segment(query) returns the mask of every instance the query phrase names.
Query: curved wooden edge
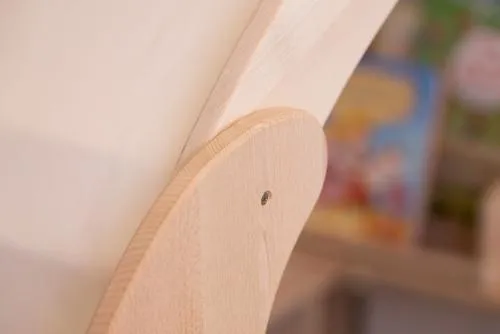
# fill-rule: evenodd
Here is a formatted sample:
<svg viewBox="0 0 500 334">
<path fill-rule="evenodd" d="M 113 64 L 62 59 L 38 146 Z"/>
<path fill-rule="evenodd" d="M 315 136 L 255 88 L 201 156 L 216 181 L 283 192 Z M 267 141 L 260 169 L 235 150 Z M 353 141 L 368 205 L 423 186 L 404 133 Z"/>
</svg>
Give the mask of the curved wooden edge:
<svg viewBox="0 0 500 334">
<path fill-rule="evenodd" d="M 136 232 L 119 265 L 94 317 L 88 333 L 96 334 L 127 333 L 202 333 L 206 334 L 237 333 L 264 333 L 276 291 L 286 264 L 300 232 L 319 195 L 326 167 L 326 144 L 321 126 L 314 117 L 302 111 L 276 108 L 253 113 L 231 124 L 204 147 L 183 167 L 158 199 Z"/>
<path fill-rule="evenodd" d="M 480 222 L 481 220 L 480 243 L 481 247 L 480 252 L 480 280 L 484 293 L 499 302 L 500 298 L 500 181 L 497 180 L 488 190 L 483 200 L 483 204 Z"/>
<path fill-rule="evenodd" d="M 398 0 L 380 0 L 376 2 L 369 0 L 333 0 L 303 1 L 282 0 L 278 1 L 263 1 L 239 41 L 206 102 L 184 147 L 179 161 L 182 162 L 207 141 L 222 127 L 252 110 L 280 105 L 307 110 L 317 118 L 320 123 L 325 121 L 345 84 L 372 39 L 395 4 Z"/>
</svg>

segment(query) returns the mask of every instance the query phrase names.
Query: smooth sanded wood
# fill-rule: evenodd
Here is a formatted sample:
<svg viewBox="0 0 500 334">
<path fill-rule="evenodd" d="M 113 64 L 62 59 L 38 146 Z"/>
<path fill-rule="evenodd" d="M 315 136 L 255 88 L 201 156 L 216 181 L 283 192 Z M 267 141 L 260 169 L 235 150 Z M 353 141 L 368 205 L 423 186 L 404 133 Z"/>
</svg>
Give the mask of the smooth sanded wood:
<svg viewBox="0 0 500 334">
<path fill-rule="evenodd" d="M 293 71 L 321 40 L 324 34 L 339 17 L 343 10 L 352 0 L 300 0 L 296 1 L 284 0 L 275 0 L 271 1 L 263 1 L 237 44 L 231 57 L 222 72 L 220 77 L 202 110 L 182 155 L 186 157 L 203 144 L 228 123 L 246 114 L 251 110 L 256 110 L 273 89 L 288 72 Z M 285 99 L 285 104 L 274 105 L 289 105 Z"/>
<path fill-rule="evenodd" d="M 301 111 L 288 109 L 274 109 L 256 112 L 237 121 L 224 130 L 194 156 L 179 172 L 157 201 L 139 228 L 123 257 L 93 320 L 89 334 L 165 333 L 208 334 L 240 333 L 264 334 L 276 291 L 289 256 L 320 192 L 326 167 L 326 148 L 322 127 L 313 116 Z"/>
<path fill-rule="evenodd" d="M 262 107 L 289 106 L 308 110 L 321 123 L 325 119 L 356 63 L 396 0 L 174 0 L 117 1 L 113 0 L 23 1 L 8 0 L 0 3 L 0 159 L 5 162 L 0 165 L 0 247 L 13 256 L 1 257 L 0 267 L 9 268 L 8 284 L 0 285 L 0 294 L 8 299 L 8 307 L 0 308 L 0 332 L 77 333 L 86 325 L 120 257 L 138 225 L 160 192 L 171 180 L 175 169 L 231 121 Z M 40 285 L 30 273 L 37 271 L 46 280 Z"/>
<path fill-rule="evenodd" d="M 259 4 L 259 0 L 196 0 L 180 1 L 163 0 L 127 1 L 103 0 L 39 1 L 31 0 L 20 1 L 8 0 L 0 3 L 0 159 L 9 163 L 0 165 L 0 221 L 5 222 L 0 230 L 0 241 L 58 262 L 96 272 L 113 268 L 140 221 L 171 177 L 176 161 L 202 106 Z"/>
<path fill-rule="evenodd" d="M 0 333 L 79 334 L 84 332 L 112 273 L 137 227 L 161 191 L 170 180 L 180 153 L 206 99 L 261 0 L 43 0 L 0 0 L 0 162 L 0 248 L 6 256 L 0 256 L 0 267 L 4 269 L 0 278 Z"/>
<path fill-rule="evenodd" d="M 347 80 L 373 37 L 398 0 L 381 0 L 374 2 L 370 0 L 301 0 L 297 1 L 283 0 L 275 1 L 263 1 L 238 43 L 201 112 L 181 156 L 181 162 L 185 159 L 228 123 L 246 114 L 251 110 L 276 106 L 298 107 L 311 113 L 322 123 L 325 121 Z"/>
<path fill-rule="evenodd" d="M 500 182 L 497 181 L 488 191 L 483 201 L 483 206 L 481 214 L 480 239 L 480 266 L 479 268 L 481 289 L 486 296 L 500 303 Z"/>
</svg>

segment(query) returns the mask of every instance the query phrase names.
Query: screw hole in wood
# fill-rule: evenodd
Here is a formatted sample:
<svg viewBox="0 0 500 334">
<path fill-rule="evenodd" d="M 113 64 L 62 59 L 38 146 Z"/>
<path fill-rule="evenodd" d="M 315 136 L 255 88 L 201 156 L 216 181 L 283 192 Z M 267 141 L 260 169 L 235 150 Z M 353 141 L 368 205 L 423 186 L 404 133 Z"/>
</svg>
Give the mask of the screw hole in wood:
<svg viewBox="0 0 500 334">
<path fill-rule="evenodd" d="M 264 206 L 267 204 L 270 199 L 271 199 L 272 195 L 271 191 L 268 190 L 264 192 L 261 198 L 261 205 Z"/>
</svg>

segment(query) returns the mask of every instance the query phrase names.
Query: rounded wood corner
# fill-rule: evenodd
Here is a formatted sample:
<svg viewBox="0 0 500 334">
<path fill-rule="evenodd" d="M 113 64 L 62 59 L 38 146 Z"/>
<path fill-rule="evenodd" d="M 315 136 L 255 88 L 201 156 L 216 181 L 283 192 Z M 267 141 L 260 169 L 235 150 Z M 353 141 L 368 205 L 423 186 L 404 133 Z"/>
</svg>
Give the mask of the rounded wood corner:
<svg viewBox="0 0 500 334">
<path fill-rule="evenodd" d="M 321 190 L 327 161 L 326 146 L 322 127 L 314 117 L 303 111 L 286 108 L 274 108 L 254 112 L 232 123 L 193 156 L 179 171 L 155 203 L 135 234 L 121 260 L 88 329 L 88 334 L 135 333 L 202 333 L 207 334 L 240 333 L 256 334 L 265 332 L 275 295 L 289 256 Z"/>
</svg>

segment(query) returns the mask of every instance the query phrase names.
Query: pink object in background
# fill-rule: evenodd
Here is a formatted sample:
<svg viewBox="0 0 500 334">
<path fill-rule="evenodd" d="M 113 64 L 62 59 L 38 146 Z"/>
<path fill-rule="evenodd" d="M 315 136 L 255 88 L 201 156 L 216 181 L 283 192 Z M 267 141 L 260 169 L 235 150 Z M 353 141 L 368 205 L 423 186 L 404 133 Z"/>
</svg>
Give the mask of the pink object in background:
<svg viewBox="0 0 500 334">
<path fill-rule="evenodd" d="M 452 86 L 457 96 L 465 102 L 486 112 L 500 105 L 500 33 L 492 29 L 478 26 L 473 28 L 467 32 L 459 43 L 451 59 L 451 69 Z"/>
</svg>

